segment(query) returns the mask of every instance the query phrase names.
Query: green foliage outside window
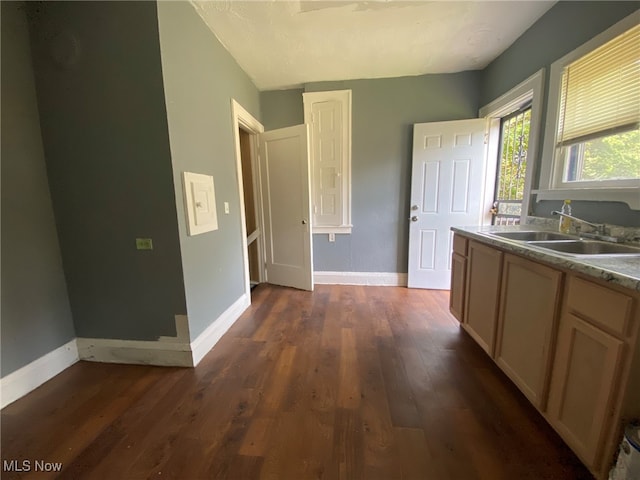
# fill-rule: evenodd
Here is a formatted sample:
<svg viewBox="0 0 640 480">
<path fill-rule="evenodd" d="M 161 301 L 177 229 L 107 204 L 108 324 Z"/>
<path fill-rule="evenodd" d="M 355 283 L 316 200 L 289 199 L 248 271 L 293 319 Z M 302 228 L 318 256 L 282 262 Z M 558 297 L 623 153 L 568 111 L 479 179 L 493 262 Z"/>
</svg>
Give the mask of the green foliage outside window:
<svg viewBox="0 0 640 480">
<path fill-rule="evenodd" d="M 531 110 L 529 109 L 521 113 L 504 121 L 502 127 L 502 142 L 501 149 L 499 178 L 497 192 L 497 200 L 522 200 L 524 192 L 525 177 L 530 126 Z"/>
<path fill-rule="evenodd" d="M 592 181 L 640 178 L 640 129 L 585 142 L 582 171 L 578 178 L 583 181 Z"/>
</svg>

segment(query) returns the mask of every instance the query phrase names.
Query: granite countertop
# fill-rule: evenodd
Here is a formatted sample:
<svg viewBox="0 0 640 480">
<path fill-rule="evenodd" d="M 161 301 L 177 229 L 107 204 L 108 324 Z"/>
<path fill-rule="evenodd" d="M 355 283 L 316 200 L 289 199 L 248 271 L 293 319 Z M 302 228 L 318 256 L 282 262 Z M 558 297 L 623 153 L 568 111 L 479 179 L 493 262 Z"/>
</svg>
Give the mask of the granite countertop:
<svg viewBox="0 0 640 480">
<path fill-rule="evenodd" d="M 577 272 L 640 292 L 640 256 L 623 256 L 575 257 L 534 246 L 520 241 L 490 235 L 486 233 L 506 231 L 549 231 L 549 228 L 533 225 L 521 225 L 519 226 L 496 226 L 452 227 L 454 232 L 469 238 L 498 247 L 503 250 L 514 253 L 549 264 Z"/>
</svg>

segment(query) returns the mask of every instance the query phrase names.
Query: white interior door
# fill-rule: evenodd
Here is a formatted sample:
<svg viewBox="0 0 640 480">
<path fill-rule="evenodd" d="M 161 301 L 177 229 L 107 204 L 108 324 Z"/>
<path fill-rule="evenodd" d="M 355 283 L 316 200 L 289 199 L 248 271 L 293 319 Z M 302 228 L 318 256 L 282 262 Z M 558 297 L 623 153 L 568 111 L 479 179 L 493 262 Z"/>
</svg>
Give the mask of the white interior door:
<svg viewBox="0 0 640 480">
<path fill-rule="evenodd" d="M 260 173 L 262 188 L 265 235 L 266 265 L 266 276 L 269 283 L 313 291 L 312 249 L 310 197 L 309 150 L 309 136 L 307 124 L 266 132 L 260 135 Z"/>
<path fill-rule="evenodd" d="M 408 286 L 412 288 L 450 289 L 452 235 L 451 226 L 480 225 L 485 159 L 485 119 L 472 119 L 467 120 L 414 124 L 410 217 Z"/>
</svg>

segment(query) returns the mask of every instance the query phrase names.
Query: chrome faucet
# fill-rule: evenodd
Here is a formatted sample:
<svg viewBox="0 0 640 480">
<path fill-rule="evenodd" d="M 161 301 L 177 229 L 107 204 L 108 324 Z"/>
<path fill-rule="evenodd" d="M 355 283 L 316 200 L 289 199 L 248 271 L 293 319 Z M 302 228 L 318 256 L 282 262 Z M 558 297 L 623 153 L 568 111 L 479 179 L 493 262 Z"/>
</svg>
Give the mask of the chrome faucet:
<svg viewBox="0 0 640 480">
<path fill-rule="evenodd" d="M 552 215 L 559 215 L 570 219 L 574 221 L 588 225 L 594 228 L 598 234 L 605 235 L 605 224 L 598 224 L 592 223 L 587 221 L 565 213 L 558 211 L 551 211 Z"/>
<path fill-rule="evenodd" d="M 576 222 L 588 225 L 594 228 L 597 234 L 580 233 L 581 236 L 592 237 L 615 242 L 620 240 L 614 237 L 610 237 L 606 236 L 605 231 L 606 224 L 598 224 L 587 221 L 559 211 L 551 211 L 552 215 L 559 215 L 566 218 Z"/>
</svg>

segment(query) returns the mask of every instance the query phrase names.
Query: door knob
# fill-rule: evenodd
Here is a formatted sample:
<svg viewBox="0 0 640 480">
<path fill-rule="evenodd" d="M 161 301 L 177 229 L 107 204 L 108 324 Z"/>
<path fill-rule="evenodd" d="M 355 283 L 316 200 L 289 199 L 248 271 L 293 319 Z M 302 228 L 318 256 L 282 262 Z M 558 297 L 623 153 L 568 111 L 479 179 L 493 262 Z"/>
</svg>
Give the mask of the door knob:
<svg viewBox="0 0 640 480">
<path fill-rule="evenodd" d="M 413 205 L 411 208 L 412 211 L 418 210 L 419 206 L 418 208 L 418 205 Z"/>
<path fill-rule="evenodd" d="M 305 219 L 303 219 L 302 222 L 303 225 L 306 225 L 307 224 L 307 220 Z"/>
<path fill-rule="evenodd" d="M 417 222 L 418 221 L 418 217 L 417 216 L 413 216 L 409 219 L 413 222 Z"/>
</svg>

